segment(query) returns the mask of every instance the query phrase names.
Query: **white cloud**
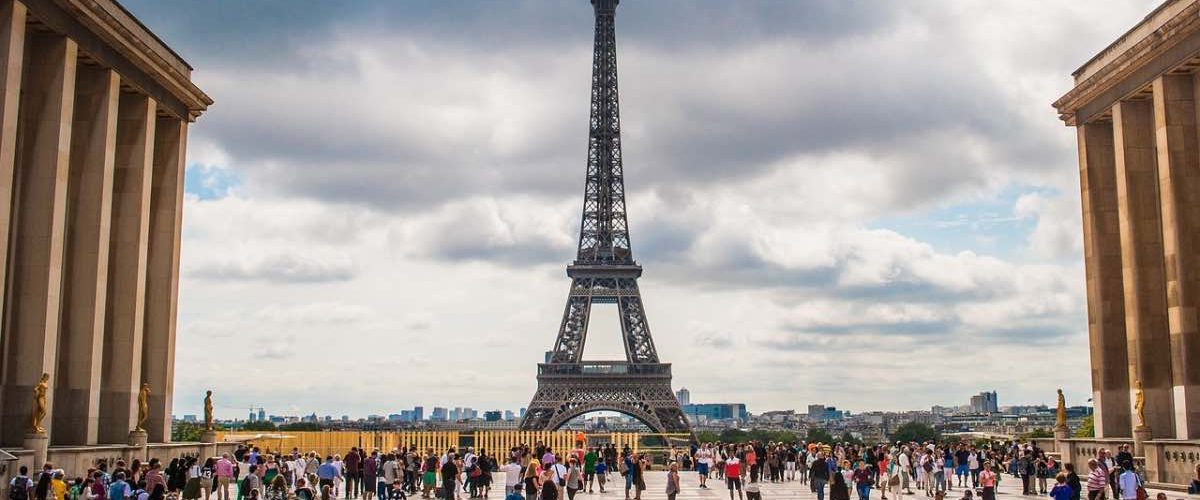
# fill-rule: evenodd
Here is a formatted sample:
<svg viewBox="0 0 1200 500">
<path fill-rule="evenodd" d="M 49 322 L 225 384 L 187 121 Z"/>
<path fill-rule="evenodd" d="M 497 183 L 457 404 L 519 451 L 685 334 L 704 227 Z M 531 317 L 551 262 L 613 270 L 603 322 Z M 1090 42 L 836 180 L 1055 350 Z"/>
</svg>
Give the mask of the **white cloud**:
<svg viewBox="0 0 1200 500">
<path fill-rule="evenodd" d="M 1088 379 L 1074 139 L 1047 104 L 1070 86 L 1069 72 L 1152 7 L 1142 0 L 1100 7 L 1069 2 L 843 4 L 644 3 L 633 12 L 677 11 L 668 28 L 638 17 L 619 27 L 625 161 L 634 254 L 647 269 L 641 284 L 659 352 L 698 401 L 743 400 L 757 411 L 822 402 L 852 409 L 917 407 L 960 402 L 982 389 L 998 386 L 1006 401 L 1049 401 L 1056 386 L 1086 394 Z M 213 386 L 235 407 L 261 403 L 299 413 L 379 413 L 414 404 L 517 408 L 533 393 L 534 364 L 554 341 L 568 284 L 560 267 L 574 257 L 584 164 L 590 36 L 564 33 L 559 9 L 521 11 L 552 30 L 529 31 L 510 11 L 444 17 L 416 11 L 403 29 L 387 29 L 353 16 L 335 24 L 315 17 L 302 45 L 259 40 L 282 51 L 272 61 L 208 58 L 196 78 L 218 103 L 192 128 L 191 162 L 231 172 L 243 184 L 209 198 L 186 201 L 177 410 L 187 411 L 203 388 Z M 980 247 L 949 251 L 944 241 L 888 226 L 893 217 L 922 218 L 938 230 L 971 229 Z M 929 211 L 974 203 L 1012 208 L 939 220 Z M 1057 369 L 1045 378 L 1008 376 L 1015 362 Z M 1032 230 L 985 232 L 1001 221 Z M 261 31 L 218 27 L 236 37 Z M 919 368 L 935 361 L 936 381 Z M 399 383 L 377 374 L 399 372 Z"/>
</svg>

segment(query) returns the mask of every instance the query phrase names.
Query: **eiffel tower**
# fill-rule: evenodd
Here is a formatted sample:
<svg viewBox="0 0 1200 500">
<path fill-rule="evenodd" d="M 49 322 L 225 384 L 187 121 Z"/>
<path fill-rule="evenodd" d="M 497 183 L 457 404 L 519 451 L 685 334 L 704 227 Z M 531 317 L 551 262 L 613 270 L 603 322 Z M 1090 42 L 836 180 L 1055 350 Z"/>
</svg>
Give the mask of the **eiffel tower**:
<svg viewBox="0 0 1200 500">
<path fill-rule="evenodd" d="M 621 148 L 614 17 L 618 0 L 593 0 L 595 24 L 587 171 L 581 229 L 576 260 L 566 268 L 571 284 L 561 325 L 554 348 L 547 361 L 538 365 L 538 388 L 520 425 L 522 430 L 554 430 L 583 413 L 606 410 L 628 414 L 658 433 L 690 433 L 690 427 L 672 390 L 670 364 L 659 361 L 646 317 L 637 282 L 643 269 L 633 260 L 627 225 Z M 626 359 L 622 361 L 583 361 L 582 357 L 592 304 L 616 304 L 619 311 Z"/>
</svg>

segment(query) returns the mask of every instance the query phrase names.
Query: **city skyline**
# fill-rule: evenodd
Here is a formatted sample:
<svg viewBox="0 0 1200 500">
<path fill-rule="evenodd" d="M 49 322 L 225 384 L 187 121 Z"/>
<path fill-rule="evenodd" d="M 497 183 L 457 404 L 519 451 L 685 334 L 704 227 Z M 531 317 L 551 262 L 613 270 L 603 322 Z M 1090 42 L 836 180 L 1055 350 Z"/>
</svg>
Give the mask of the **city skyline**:
<svg viewBox="0 0 1200 500">
<path fill-rule="evenodd" d="M 797 408 L 814 401 L 846 409 L 866 400 L 884 410 L 957 403 L 1020 363 L 1047 368 L 1053 377 L 1010 377 L 999 389 L 1016 401 L 1048 401 L 1060 385 L 1074 404 L 1090 397 L 1074 131 L 1057 122 L 1046 104 L 1071 87 L 1069 72 L 1158 2 L 1118 1 L 1102 12 L 1069 2 L 862 4 L 811 2 L 797 5 L 630 1 L 622 3 L 619 33 L 631 236 L 658 350 L 673 365 L 675 388 L 690 387 L 695 401 L 743 401 L 751 408 Z M 219 102 L 190 131 L 181 271 L 175 413 L 196 413 L 205 389 L 216 392 L 218 410 L 259 405 L 336 414 L 385 412 L 380 396 L 429 404 L 470 400 L 477 407 L 517 408 L 533 393 L 535 368 L 561 319 L 562 265 L 572 258 L 584 161 L 591 13 L 583 2 L 523 3 L 511 7 L 370 3 L 322 5 L 272 17 L 273 3 L 139 1 L 125 5 L 197 68 L 193 79 Z M 590 332 L 601 358 L 617 343 L 615 327 Z M 937 376 L 911 368 L 923 360 L 938 360 Z M 1070 30 L 1041 24 L 1044 19 L 1066 19 Z M 599 310 L 592 324 L 615 323 Z"/>
</svg>

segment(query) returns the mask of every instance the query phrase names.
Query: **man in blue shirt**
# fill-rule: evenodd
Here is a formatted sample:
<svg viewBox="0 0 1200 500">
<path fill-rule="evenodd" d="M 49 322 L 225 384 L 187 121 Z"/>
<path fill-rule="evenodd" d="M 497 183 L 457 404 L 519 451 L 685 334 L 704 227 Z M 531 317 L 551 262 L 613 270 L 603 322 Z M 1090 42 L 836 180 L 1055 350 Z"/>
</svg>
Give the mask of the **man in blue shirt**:
<svg viewBox="0 0 1200 500">
<path fill-rule="evenodd" d="M 116 472 L 113 477 L 113 482 L 109 487 L 108 498 L 111 500 L 123 500 L 127 498 L 131 495 L 131 490 L 129 486 L 125 481 L 125 476 L 124 472 Z"/>
<path fill-rule="evenodd" d="M 336 466 L 334 466 L 332 456 L 327 456 L 324 463 L 318 467 L 317 474 L 319 481 L 320 492 L 317 494 L 323 494 L 325 486 L 329 486 L 332 494 L 332 489 L 334 485 L 334 480 L 339 476 L 339 472 Z"/>
</svg>

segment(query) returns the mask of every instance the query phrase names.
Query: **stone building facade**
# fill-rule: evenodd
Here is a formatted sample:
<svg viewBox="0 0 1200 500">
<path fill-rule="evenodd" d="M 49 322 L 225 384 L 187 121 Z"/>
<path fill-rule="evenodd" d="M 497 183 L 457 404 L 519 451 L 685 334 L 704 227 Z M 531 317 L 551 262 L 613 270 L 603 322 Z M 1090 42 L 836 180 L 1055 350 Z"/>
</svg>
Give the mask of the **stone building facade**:
<svg viewBox="0 0 1200 500">
<path fill-rule="evenodd" d="M 213 101 L 191 82 L 191 67 L 114 0 L 0 0 L 0 264 L 0 282 L 3 286 L 0 368 L 0 446 L 20 457 L 32 452 L 34 462 L 67 450 L 91 449 L 120 454 L 103 446 L 170 442 L 170 434 L 183 182 L 188 127 Z M 41 433 L 31 432 L 35 388 L 44 373 L 49 375 Z M 138 433 L 139 390 L 146 383 L 149 389 L 147 420 Z"/>
<path fill-rule="evenodd" d="M 1145 459 L 1153 481 L 1175 482 L 1176 470 L 1190 472 L 1200 460 L 1200 335 L 1197 312 L 1200 301 L 1200 129 L 1200 0 L 1168 0 L 1074 73 L 1075 87 L 1053 104 L 1064 123 L 1077 129 L 1095 426 L 1097 440 L 1130 440 Z"/>
</svg>

